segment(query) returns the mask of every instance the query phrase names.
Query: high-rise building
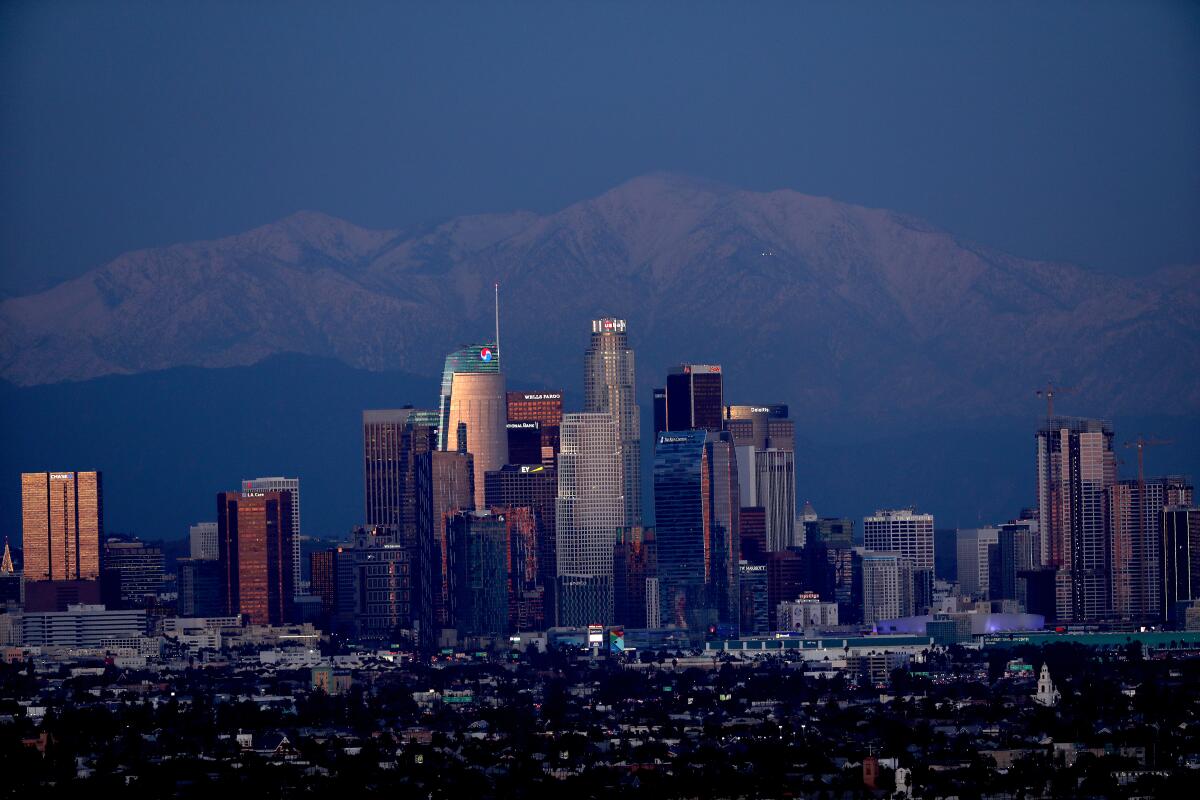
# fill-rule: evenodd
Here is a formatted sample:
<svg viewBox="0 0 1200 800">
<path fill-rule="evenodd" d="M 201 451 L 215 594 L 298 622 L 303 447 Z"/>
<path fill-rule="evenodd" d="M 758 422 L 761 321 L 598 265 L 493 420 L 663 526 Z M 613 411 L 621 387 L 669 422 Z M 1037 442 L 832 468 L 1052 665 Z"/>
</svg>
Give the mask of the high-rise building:
<svg viewBox="0 0 1200 800">
<path fill-rule="evenodd" d="M 200 522 L 189 527 L 190 558 L 194 559 L 209 560 L 217 560 L 219 551 L 217 538 L 218 534 L 217 522 Z"/>
<path fill-rule="evenodd" d="M 739 511 L 739 559 L 754 564 L 765 564 L 768 552 L 766 526 L 766 512 L 763 508 L 754 506 L 748 507 L 742 506 Z"/>
<path fill-rule="evenodd" d="M 656 440 L 658 435 L 667 430 L 666 403 L 666 388 L 654 388 L 652 391 L 652 404 L 654 433 Z"/>
<path fill-rule="evenodd" d="M 442 423 L 439 430 L 439 450 L 467 452 L 473 456 L 475 508 L 486 509 L 484 497 L 485 472 L 499 469 L 508 463 L 507 402 L 503 375 L 499 368 L 499 357 L 495 344 L 469 345 L 447 356 L 443 375 L 440 411 Z"/>
<path fill-rule="evenodd" d="M 1021 600 L 1020 574 L 1036 568 L 1041 563 L 1036 520 L 1016 520 L 1000 526 L 996 544 L 989 547 L 988 556 L 989 579 L 988 584 L 988 598 L 992 600 Z"/>
<path fill-rule="evenodd" d="M 1172 505 L 1162 509 L 1163 553 L 1163 605 L 1167 622 L 1173 627 L 1180 628 L 1184 625 L 1184 612 L 1187 606 L 1200 599 L 1200 508 L 1183 505 Z"/>
<path fill-rule="evenodd" d="M 104 570 L 115 577 L 120 604 L 123 608 L 140 607 L 154 603 L 162 587 L 164 572 L 164 555 L 161 547 L 147 546 L 144 542 L 110 539 L 105 544 Z"/>
<path fill-rule="evenodd" d="M 665 422 L 668 430 L 678 432 L 695 429 L 722 431 L 724 411 L 721 365 L 684 364 L 668 375 L 665 396 Z"/>
<path fill-rule="evenodd" d="M 759 449 L 749 445 L 736 448 L 740 501 L 744 507 L 756 507 L 764 509 L 766 550 L 777 551 L 801 544 L 796 533 L 796 503 L 794 451 L 778 449 Z"/>
<path fill-rule="evenodd" d="M 740 512 L 737 461 L 730 433 L 698 430 L 667 431 L 657 437 L 654 467 L 654 494 L 661 604 L 664 621 L 700 635 L 711 625 L 728 625 L 735 629 L 740 622 L 738 577 Z"/>
<path fill-rule="evenodd" d="M 958 582 L 957 565 L 957 529 L 948 528 L 934 530 L 935 572 L 935 578 L 950 583 Z"/>
<path fill-rule="evenodd" d="M 1057 618 L 1061 623 L 1105 620 L 1111 613 L 1111 551 L 1108 518 L 1108 492 L 1117 480 L 1112 424 L 1104 420 L 1062 417 L 1051 417 L 1044 422 L 1036 433 L 1038 503 L 1042 564 L 1056 568 L 1056 596 Z"/>
<path fill-rule="evenodd" d="M 614 624 L 634 628 L 647 628 L 647 592 L 648 580 L 657 576 L 657 568 L 654 529 L 634 526 L 619 528 L 614 549 Z"/>
<path fill-rule="evenodd" d="M 437 449 L 438 415 L 436 411 L 410 408 L 369 410 L 363 411 L 364 523 L 366 527 L 395 526 L 406 539 L 415 536 L 416 523 L 415 494 L 415 459 L 418 454 Z"/>
<path fill-rule="evenodd" d="M 556 617 L 555 588 L 557 566 L 555 509 L 557 493 L 557 469 L 536 465 L 506 465 L 503 469 L 487 473 L 485 477 L 485 499 L 489 508 L 526 508 L 532 510 L 535 529 L 537 565 L 538 572 L 537 583 L 542 592 L 543 606 L 541 616 L 546 625 L 552 626 Z"/>
<path fill-rule="evenodd" d="M 178 578 L 178 609 L 180 617 L 200 617 L 221 616 L 226 612 L 222 600 L 221 565 L 217 559 L 197 558 L 182 558 L 177 560 Z"/>
<path fill-rule="evenodd" d="M 584 356 L 584 411 L 588 413 L 609 413 L 616 420 L 622 452 L 623 492 L 625 505 L 624 514 L 627 526 L 641 525 L 642 514 L 641 493 L 641 439 L 640 412 L 635 393 L 635 353 L 628 345 L 626 320 L 602 317 L 593 321 L 589 347 Z"/>
<path fill-rule="evenodd" d="M 457 512 L 474 508 L 476 492 L 473 456 L 466 452 L 431 451 L 419 454 L 416 459 L 416 490 L 420 578 L 421 609 L 428 609 L 429 624 L 424 627 L 422 646 L 433 646 L 435 630 L 454 628 L 451 562 L 454 558 L 448 531 L 448 521 Z"/>
<path fill-rule="evenodd" d="M 957 574 L 961 596 L 980 599 L 989 597 L 990 568 L 989 564 L 990 548 L 996 545 L 999 539 L 1000 529 L 994 527 L 958 529 L 956 538 L 957 552 Z"/>
<path fill-rule="evenodd" d="M 393 526 L 363 526 L 353 530 L 353 551 L 356 593 L 355 610 L 356 631 L 359 638 L 392 641 L 402 631 L 411 632 L 416 640 L 422 636 L 422 622 L 419 618 L 419 573 L 416 568 L 417 556 L 402 540 L 399 531 Z"/>
<path fill-rule="evenodd" d="M 769 630 L 778 630 L 777 612 L 779 604 L 790 598 L 794 598 L 805 589 L 806 574 L 804 554 L 796 547 L 781 551 L 769 552 L 767 556 L 767 609 Z"/>
<path fill-rule="evenodd" d="M 526 508 L 511 509 L 498 508 L 485 511 L 464 511 L 452 516 L 449 526 L 454 552 L 453 567 L 454 615 L 459 636 L 498 636 L 522 630 L 542 629 L 542 591 L 536 580 L 538 575 L 534 520 L 532 512 Z"/>
<path fill-rule="evenodd" d="M 744 636 L 766 634 L 769 630 L 769 616 L 767 607 L 768 597 L 768 586 L 767 565 L 740 561 L 739 566 L 740 619 L 740 633 Z"/>
<path fill-rule="evenodd" d="M 853 520 L 849 518 L 826 517 L 804 522 L 804 534 L 805 546 L 820 541 L 830 547 L 849 548 L 854 547 L 853 536 Z"/>
<path fill-rule="evenodd" d="M 608 413 L 564 414 L 561 432 L 556 507 L 556 537 L 558 625 L 573 626 L 611 623 L 613 612 L 613 555 L 617 531 L 626 525 L 624 489 L 624 464 L 618 425 L 613 415 Z"/>
<path fill-rule="evenodd" d="M 934 515 L 917 513 L 912 507 L 902 509 L 877 510 L 875 515 L 864 518 L 864 549 L 875 551 L 897 552 L 910 561 L 914 569 L 934 569 L 934 545 L 933 541 Z"/>
<path fill-rule="evenodd" d="M 320 622 L 322 630 L 329 631 L 336 610 L 337 594 L 337 581 L 335 563 L 337 552 L 336 548 L 330 548 L 310 553 L 310 592 L 321 600 L 321 611 Z"/>
<path fill-rule="evenodd" d="M 300 594 L 302 585 L 301 547 L 300 497 L 300 483 L 298 478 L 276 477 L 261 477 L 242 481 L 242 492 L 262 492 L 287 491 L 291 499 L 291 539 L 292 555 L 291 564 L 293 571 L 292 584 L 294 593 Z"/>
<path fill-rule="evenodd" d="M 1186 479 L 1179 477 L 1160 478 L 1120 480 L 1110 488 L 1108 514 L 1112 555 L 1112 600 L 1114 617 L 1125 621 L 1156 622 L 1163 618 L 1163 549 L 1162 510 L 1169 505 L 1191 505 L 1193 491 Z"/>
<path fill-rule="evenodd" d="M 559 444 L 561 423 L 563 411 L 563 393 L 560 389 L 533 392 L 507 391 L 507 430 L 509 453 L 508 459 L 510 464 L 527 465 L 541 464 L 549 468 L 555 467 Z"/>
<path fill-rule="evenodd" d="M 102 567 L 102 542 L 104 538 L 102 483 L 101 472 L 43 472 L 22 474 L 22 503 L 24 578 L 26 582 L 89 580 L 99 580 Z"/>
<path fill-rule="evenodd" d="M 875 552 L 867 550 L 862 555 L 863 609 L 863 624 L 872 625 L 882 620 L 911 616 L 914 610 L 912 561 L 899 552 Z"/>
<path fill-rule="evenodd" d="M 293 506 L 289 491 L 274 491 L 225 492 L 217 495 L 217 512 L 219 559 L 221 566 L 222 594 L 227 615 L 242 613 L 251 623 L 277 625 L 292 621 L 295 591 L 294 580 L 291 513 Z"/>
<path fill-rule="evenodd" d="M 750 446 L 760 450 L 773 449 L 795 451 L 795 424 L 788 417 L 789 410 L 787 404 L 757 405 L 727 405 L 724 410 L 725 427 L 734 437 L 735 447 Z"/>
</svg>

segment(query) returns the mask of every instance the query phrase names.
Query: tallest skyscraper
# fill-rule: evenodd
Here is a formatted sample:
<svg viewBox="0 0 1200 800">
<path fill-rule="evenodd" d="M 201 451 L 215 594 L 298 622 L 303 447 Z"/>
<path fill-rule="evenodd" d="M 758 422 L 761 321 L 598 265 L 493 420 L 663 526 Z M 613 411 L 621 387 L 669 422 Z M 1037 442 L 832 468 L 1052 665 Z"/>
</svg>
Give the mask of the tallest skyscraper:
<svg viewBox="0 0 1200 800">
<path fill-rule="evenodd" d="M 635 395 L 635 354 L 628 344 L 625 319 L 601 318 L 592 321 L 592 333 L 589 347 L 585 354 L 585 413 L 609 413 L 616 422 L 621 449 L 625 524 L 633 526 L 641 524 L 642 517 L 640 471 L 640 414 Z"/>
</svg>

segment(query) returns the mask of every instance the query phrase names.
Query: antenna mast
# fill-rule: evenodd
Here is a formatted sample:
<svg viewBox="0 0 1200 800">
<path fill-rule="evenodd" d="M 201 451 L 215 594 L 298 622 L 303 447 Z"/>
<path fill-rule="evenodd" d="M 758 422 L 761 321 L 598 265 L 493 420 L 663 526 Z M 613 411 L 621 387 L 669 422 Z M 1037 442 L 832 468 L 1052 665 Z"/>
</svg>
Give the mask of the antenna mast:
<svg viewBox="0 0 1200 800">
<path fill-rule="evenodd" d="M 500 327 L 499 304 L 499 283 L 495 281 L 494 286 L 495 322 L 495 343 L 497 358 L 497 368 L 500 368 L 499 356 L 500 354 Z"/>
</svg>

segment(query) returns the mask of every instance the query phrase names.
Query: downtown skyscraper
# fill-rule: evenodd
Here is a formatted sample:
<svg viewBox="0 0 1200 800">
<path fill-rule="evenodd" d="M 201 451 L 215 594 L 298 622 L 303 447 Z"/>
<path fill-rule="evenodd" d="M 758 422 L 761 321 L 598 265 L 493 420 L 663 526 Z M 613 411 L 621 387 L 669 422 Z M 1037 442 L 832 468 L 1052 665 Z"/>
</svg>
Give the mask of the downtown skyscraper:
<svg viewBox="0 0 1200 800">
<path fill-rule="evenodd" d="M 26 582 L 93 580 L 99 579 L 102 567 L 102 544 L 104 540 L 102 480 L 100 472 L 47 472 L 23 473 L 21 477 L 24 563 L 24 577 Z"/>
<path fill-rule="evenodd" d="M 293 621 L 294 597 L 292 554 L 292 502 L 289 491 L 271 491 L 225 492 L 217 495 L 218 555 L 225 614 L 243 614 L 251 624 L 278 625 Z"/>
<path fill-rule="evenodd" d="M 656 389 L 654 393 L 655 427 L 656 436 L 665 431 L 677 432 L 693 429 L 719 431 L 724 428 L 723 422 L 724 410 L 722 369 L 720 365 L 698 364 L 682 364 L 667 376 L 665 390 Z"/>
<path fill-rule="evenodd" d="M 688 629 L 693 637 L 701 636 L 710 625 L 731 626 L 735 631 L 740 621 L 739 556 L 740 507 L 737 462 L 731 434 L 723 431 L 689 430 L 661 432 L 655 441 L 654 484 L 657 553 L 662 623 Z"/>
<path fill-rule="evenodd" d="M 618 530 L 625 525 L 624 464 L 617 420 L 610 413 L 578 413 L 564 415 L 561 434 L 555 519 L 556 537 L 558 625 L 578 626 L 611 623 L 614 608 L 613 589 L 614 547 Z"/>
<path fill-rule="evenodd" d="M 498 346 L 494 343 L 481 343 L 462 347 L 446 356 L 439 407 L 439 450 L 453 452 L 469 452 L 473 456 L 475 508 L 484 509 L 485 472 L 497 470 L 508 463 L 507 404 L 504 377 L 500 370 Z"/>
<path fill-rule="evenodd" d="M 622 453 L 622 465 L 625 525 L 640 526 L 642 517 L 640 456 L 640 412 L 635 395 L 635 353 L 628 345 L 626 321 L 622 319 L 602 318 L 593 321 L 589 347 L 584 356 L 584 411 L 588 413 L 607 413 L 613 416 L 617 424 Z"/>
<path fill-rule="evenodd" d="M 298 478 L 279 477 L 262 477 L 242 481 L 242 492 L 265 491 L 288 491 L 292 503 L 291 516 L 292 534 L 291 539 L 292 545 L 293 585 L 295 592 L 300 593 L 302 580 L 301 557 L 300 491 L 300 483 Z"/>
<path fill-rule="evenodd" d="M 1042 563 L 1055 569 L 1055 602 L 1057 619 L 1061 622 L 1100 621 L 1110 616 L 1112 605 L 1112 559 L 1109 525 L 1109 490 L 1117 483 L 1112 424 L 1105 420 L 1054 416 L 1046 419 L 1036 433 L 1036 458 L 1038 505 Z"/>
</svg>

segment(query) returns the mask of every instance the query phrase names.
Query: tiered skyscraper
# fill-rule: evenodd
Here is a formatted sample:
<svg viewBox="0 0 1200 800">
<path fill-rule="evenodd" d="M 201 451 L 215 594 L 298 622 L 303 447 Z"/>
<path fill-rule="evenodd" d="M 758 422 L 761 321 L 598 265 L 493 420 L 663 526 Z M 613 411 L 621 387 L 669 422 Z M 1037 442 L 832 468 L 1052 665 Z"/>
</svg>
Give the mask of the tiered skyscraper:
<svg viewBox="0 0 1200 800">
<path fill-rule="evenodd" d="M 611 318 L 593 319 L 590 345 L 584 356 L 585 372 L 584 411 L 588 413 L 607 413 L 613 416 L 617 424 L 622 453 L 623 474 L 624 516 L 627 526 L 641 525 L 640 414 L 635 395 L 635 353 L 628 345 L 626 320 Z"/>
<path fill-rule="evenodd" d="M 742 507 L 761 508 L 764 517 L 766 550 L 779 551 L 802 543 L 796 529 L 796 487 L 794 441 L 794 423 L 787 418 L 787 405 L 758 406 L 732 405 L 725 407 L 725 425 L 732 437 L 738 452 L 739 483 Z"/>
<path fill-rule="evenodd" d="M 568 626 L 610 623 L 613 615 L 613 556 L 617 530 L 625 525 L 624 462 L 617 421 L 610 413 L 579 413 L 564 415 L 561 433 L 556 511 L 556 536 L 558 624 Z"/>
</svg>

